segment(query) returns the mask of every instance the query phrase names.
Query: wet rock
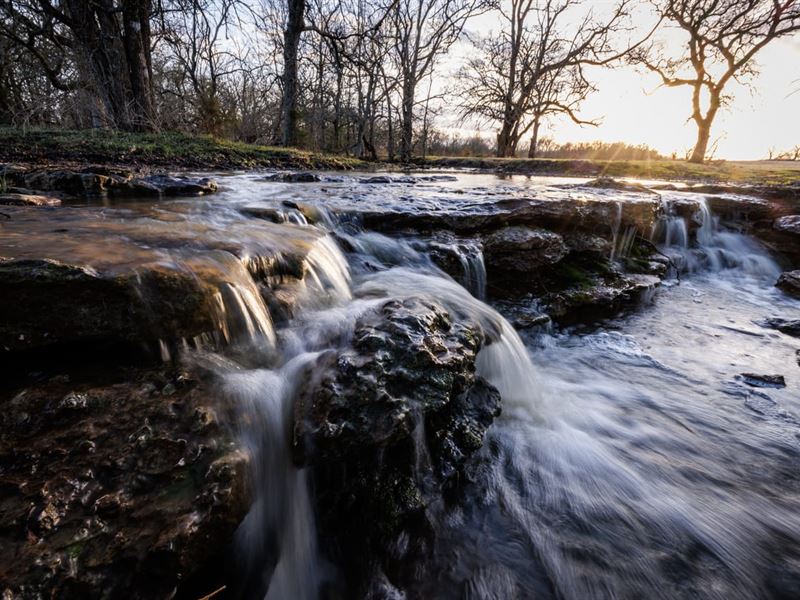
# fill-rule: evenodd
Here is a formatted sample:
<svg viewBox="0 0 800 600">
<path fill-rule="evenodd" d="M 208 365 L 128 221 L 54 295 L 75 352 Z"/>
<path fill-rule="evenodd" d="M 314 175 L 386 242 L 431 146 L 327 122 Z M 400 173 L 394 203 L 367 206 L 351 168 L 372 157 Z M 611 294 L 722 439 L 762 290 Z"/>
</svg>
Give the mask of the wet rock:
<svg viewBox="0 0 800 600">
<path fill-rule="evenodd" d="M 434 534 L 429 510 L 442 499 L 443 491 L 456 483 L 466 459 L 482 445 L 485 432 L 501 409 L 498 391 L 475 375 L 475 358 L 483 342 L 483 333 L 475 324 L 455 322 L 439 304 L 412 298 L 384 303 L 379 310 L 362 317 L 356 325 L 351 348 L 338 355 L 326 355 L 317 366 L 295 410 L 295 434 L 297 459 L 311 468 L 322 539 L 336 540 L 335 550 L 354 585 L 344 595 L 358 598 L 372 578 L 371 565 L 379 565 L 395 586 L 403 587 L 403 573 L 424 568 Z"/>
<path fill-rule="evenodd" d="M 800 319 L 788 319 L 775 317 L 764 320 L 763 325 L 770 328 L 775 329 L 783 333 L 796 337 L 800 337 Z"/>
<path fill-rule="evenodd" d="M 484 254 L 488 270 L 498 269 L 502 271 L 510 271 L 518 273 L 527 273 L 544 265 L 556 263 L 564 257 L 568 250 L 561 235 L 545 230 L 517 226 L 504 228 L 483 237 Z"/>
<path fill-rule="evenodd" d="M 90 170 L 78 171 L 45 169 L 14 175 L 14 180 L 32 189 L 55 192 L 61 192 L 78 197 L 93 196 L 110 196 L 115 197 L 138 196 L 188 196 L 209 194 L 217 191 L 217 183 L 208 178 L 196 178 L 185 176 L 176 177 L 162 174 L 139 176 L 130 171 L 98 168 Z"/>
<path fill-rule="evenodd" d="M 647 187 L 639 183 L 616 180 L 609 177 L 601 177 L 582 184 L 577 184 L 581 187 L 585 187 L 597 189 L 603 189 L 623 191 L 639 193 L 646 193 L 650 194 L 654 192 Z"/>
<path fill-rule="evenodd" d="M 800 236 L 800 215 L 788 215 L 776 219 L 773 226 L 776 230 Z"/>
<path fill-rule="evenodd" d="M 580 321 L 587 321 L 612 315 L 626 308 L 637 304 L 660 284 L 660 278 L 654 275 L 609 273 L 602 275 L 587 273 L 579 276 L 586 278 L 575 285 L 563 290 L 547 294 L 542 299 L 543 307 L 554 320 L 562 324 L 569 324 Z"/>
<path fill-rule="evenodd" d="M 776 284 L 777 287 L 790 295 L 800 298 L 800 270 L 794 270 L 796 271 L 785 272 L 780 275 Z"/>
<path fill-rule="evenodd" d="M 206 223 L 176 220 L 112 218 L 97 211 L 69 208 L 52 209 L 8 208 L 13 218 L 4 222 L 0 248 L 0 295 L 0 352 L 11 352 L 48 346 L 100 340 L 151 345 L 159 340 L 176 342 L 209 333 L 226 336 L 226 316 L 220 305 L 238 285 L 253 286 L 251 277 L 262 284 L 265 297 L 276 287 L 305 276 L 307 255 L 321 235 L 319 231 L 252 221 L 229 223 L 217 231 Z"/>
<path fill-rule="evenodd" d="M 264 177 L 263 180 L 266 181 L 290 183 L 309 183 L 322 181 L 322 178 L 317 174 L 309 172 L 281 172 L 273 174 Z"/>
<path fill-rule="evenodd" d="M 358 180 L 363 184 L 414 184 L 417 182 L 417 178 L 410 176 L 399 176 L 393 177 L 385 175 L 377 175 L 379 176 L 363 177 Z"/>
<path fill-rule="evenodd" d="M 486 233 L 509 226 L 523 226 L 547 229 L 563 235 L 569 232 L 583 232 L 611 239 L 617 229 L 631 227 L 649 234 L 662 210 L 661 202 L 656 196 L 629 198 L 621 201 L 603 197 L 586 201 L 522 198 L 507 198 L 481 204 L 466 210 L 417 211 L 385 210 L 375 211 L 367 207 L 363 210 L 352 211 L 360 220 L 365 228 L 381 232 L 392 232 L 408 230 L 418 232 L 450 231 L 458 235 Z"/>
<path fill-rule="evenodd" d="M 771 220 L 774 216 L 774 207 L 769 201 L 747 196 L 733 196 L 706 196 L 706 202 L 708 207 L 714 215 L 719 217 L 723 221 L 738 223 L 743 221 L 748 222 L 763 220 Z"/>
<path fill-rule="evenodd" d="M 82 340 L 111 338 L 131 342 L 190 337 L 215 328 L 214 288 L 204 284 L 191 274 L 151 265 L 150 269 L 122 275 L 105 276 L 89 268 L 66 264 L 50 259 L 35 260 L 7 260 L 0 262 L 0 285 L 3 289 L 0 302 L 0 345 L 6 352 L 60 343 L 72 343 Z"/>
<path fill-rule="evenodd" d="M 51 196 L 46 196 L 29 193 L 2 193 L 0 196 L 0 205 L 15 206 L 57 206 L 61 204 L 61 199 Z"/>
<path fill-rule="evenodd" d="M 247 460 L 228 433 L 228 428 L 215 417 L 202 428 L 194 427 L 198 411 L 214 415 L 219 399 L 200 383 L 175 385 L 177 391 L 168 400 L 149 394 L 141 383 L 153 377 L 170 379 L 174 373 L 130 372 L 123 383 L 87 384 L 71 389 L 63 382 L 40 384 L 0 398 L 0 464 L 3 499 L 0 509 L 0 546 L 5 550 L 0 575 L 6 595 L 13 598 L 121 597 L 142 599 L 172 596 L 189 578 L 224 574 L 220 568 L 223 550 L 231 543 L 237 526 L 248 510 Z M 204 592 L 215 589 L 210 581 Z"/>
<path fill-rule="evenodd" d="M 786 215 L 775 220 L 771 230 L 766 229 L 759 235 L 769 243 L 770 247 L 780 254 L 786 256 L 794 267 L 800 267 L 800 215 Z"/>
<path fill-rule="evenodd" d="M 785 379 L 783 375 L 771 375 L 748 373 L 743 373 L 738 377 L 746 384 L 752 387 L 773 388 L 782 388 L 786 386 Z"/>
<path fill-rule="evenodd" d="M 144 189 L 149 190 L 158 195 L 171 196 L 189 196 L 204 195 L 216 192 L 218 188 L 217 184 L 214 180 L 207 178 L 195 178 L 183 176 L 176 177 L 165 175 L 153 175 L 138 179 L 134 179 L 126 186 L 120 184 L 119 189 L 113 185 L 109 190 L 112 195 L 137 195 Z"/>
</svg>

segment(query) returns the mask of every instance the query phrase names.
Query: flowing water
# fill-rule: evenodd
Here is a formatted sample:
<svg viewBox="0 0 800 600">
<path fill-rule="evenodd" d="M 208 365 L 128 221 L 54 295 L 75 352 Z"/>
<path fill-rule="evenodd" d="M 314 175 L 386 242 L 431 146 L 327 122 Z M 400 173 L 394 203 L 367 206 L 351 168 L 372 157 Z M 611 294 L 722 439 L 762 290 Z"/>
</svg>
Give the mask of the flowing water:
<svg viewBox="0 0 800 600">
<path fill-rule="evenodd" d="M 241 593 L 247 597 L 311 599 L 336 570 L 319 555 L 305 473 L 292 465 L 289 454 L 291 408 L 296 388 L 319 353 L 346 345 L 356 319 L 388 298 L 419 296 L 436 299 L 454 314 L 481 322 L 492 342 L 479 353 L 477 371 L 501 391 L 504 409 L 475 460 L 478 473 L 455 508 L 441 515 L 433 578 L 419 583 L 422 598 L 798 598 L 800 594 L 800 375 L 797 354 L 800 341 L 759 325 L 765 317 L 798 317 L 800 304 L 772 287 L 780 269 L 755 240 L 722 228 L 701 198 L 697 223 L 668 215 L 653 232 L 653 238 L 677 271 L 635 314 L 609 320 L 596 327 L 520 337 L 500 314 L 485 303 L 486 271 L 479 246 L 439 239 L 457 256 L 464 274 L 458 283 L 439 270 L 414 236 L 392 238 L 358 229 L 357 222 L 330 211 L 381 207 L 393 210 L 480 212 L 496 197 L 568 198 L 583 203 L 612 192 L 623 201 L 638 201 L 635 193 L 553 188 L 553 180 L 464 175 L 418 182 L 375 185 L 338 175 L 311 185 L 263 183 L 248 175 L 226 178 L 219 198 L 171 204 L 171 211 L 236 222 L 243 207 L 271 207 L 300 228 L 311 227 L 292 202 L 312 203 L 329 235 L 315 243 L 307 261 L 311 267 L 295 318 L 276 331 L 252 283 L 227 284 L 220 291 L 229 336 L 259 340 L 249 351 L 263 354 L 263 360 L 220 367 L 224 392 L 241 410 L 241 436 L 255 458 L 255 504 L 239 532 L 237 556 L 247 582 Z M 740 375 L 746 372 L 786 375 L 786 388 L 751 388 Z M 616 225 L 611 259 L 625 255 L 634 235 Z M 691 194 L 664 192 L 664 202 Z"/>
</svg>

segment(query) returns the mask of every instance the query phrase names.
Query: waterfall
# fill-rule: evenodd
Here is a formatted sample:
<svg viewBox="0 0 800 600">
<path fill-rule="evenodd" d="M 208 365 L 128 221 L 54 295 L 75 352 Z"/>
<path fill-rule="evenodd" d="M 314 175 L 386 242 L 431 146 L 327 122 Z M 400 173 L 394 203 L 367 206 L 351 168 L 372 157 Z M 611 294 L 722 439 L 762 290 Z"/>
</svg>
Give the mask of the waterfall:
<svg viewBox="0 0 800 600">
<path fill-rule="evenodd" d="M 235 403 L 240 419 L 240 436 L 251 457 L 251 463 L 254 498 L 250 511 L 237 530 L 236 546 L 240 564 L 245 568 L 245 589 L 241 591 L 242 597 L 250 597 L 257 591 L 264 594 L 265 600 L 281 600 L 287 598 L 311 600 L 317 597 L 318 579 L 316 536 L 313 514 L 304 470 L 295 468 L 290 457 L 292 410 L 293 398 L 301 373 L 317 357 L 312 353 L 299 356 L 274 372 L 266 369 L 231 373 L 224 377 L 224 394 Z"/>
<path fill-rule="evenodd" d="M 462 275 L 465 287 L 478 299 L 485 300 L 486 296 L 486 286 L 487 276 L 483 253 L 481 246 L 477 243 L 465 243 L 455 245 L 453 249 L 458 257 L 462 267 Z"/>
<path fill-rule="evenodd" d="M 738 232 L 727 230 L 720 226 L 719 220 L 711 211 L 704 197 L 696 196 L 691 198 L 697 202 L 698 208 L 691 221 L 700 225 L 694 230 L 694 241 L 690 235 L 691 227 L 687 219 L 676 214 L 672 203 L 674 199 L 665 194 L 662 198 L 665 215 L 654 229 L 652 240 L 660 245 L 663 252 L 671 258 L 678 269 L 684 272 L 694 273 L 704 271 L 719 272 L 732 269 L 737 269 L 749 275 L 766 279 L 778 277 L 780 268 L 764 249 L 753 239 Z M 676 200 L 683 201 L 683 197 Z"/>
</svg>

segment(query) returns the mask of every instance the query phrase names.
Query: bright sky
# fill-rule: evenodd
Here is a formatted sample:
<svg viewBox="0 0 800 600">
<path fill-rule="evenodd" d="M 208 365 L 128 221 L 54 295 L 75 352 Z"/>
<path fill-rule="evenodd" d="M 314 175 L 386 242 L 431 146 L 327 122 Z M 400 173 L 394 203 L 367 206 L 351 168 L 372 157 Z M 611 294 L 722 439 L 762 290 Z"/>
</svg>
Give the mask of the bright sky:
<svg viewBox="0 0 800 600">
<path fill-rule="evenodd" d="M 589 73 L 598 90 L 584 104 L 580 115 L 592 119 L 599 118 L 603 121 L 599 127 L 580 127 L 563 118 L 550 122 L 544 133 L 560 142 L 603 141 L 621 141 L 635 144 L 644 143 L 667 155 L 676 152 L 680 158 L 693 146 L 696 130 L 693 122 L 687 120 L 691 111 L 690 88 L 659 88 L 659 78 L 654 74 L 645 74 L 630 65 L 611 68 L 597 68 Z M 736 160 L 750 160 L 766 158 L 770 149 L 782 151 L 800 144 L 800 36 L 774 41 L 756 56 L 761 74 L 748 86 L 730 83 L 727 91 L 734 97 L 732 103 L 717 115 L 712 131 L 712 142 L 719 140 L 715 157 Z M 501 28 L 501 22 L 496 15 L 484 15 L 468 25 L 468 30 L 492 31 Z M 455 57 L 467 51 L 466 46 L 454 50 Z M 494 133 L 483 130 L 484 135 Z"/>
</svg>

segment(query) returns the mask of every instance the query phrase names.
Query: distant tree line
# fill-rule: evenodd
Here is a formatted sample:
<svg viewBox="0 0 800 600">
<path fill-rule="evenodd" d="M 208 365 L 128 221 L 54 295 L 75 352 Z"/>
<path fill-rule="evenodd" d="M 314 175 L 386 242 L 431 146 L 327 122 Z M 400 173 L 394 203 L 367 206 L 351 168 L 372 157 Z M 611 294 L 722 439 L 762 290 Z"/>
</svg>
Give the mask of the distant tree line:
<svg viewBox="0 0 800 600">
<path fill-rule="evenodd" d="M 498 156 L 548 156 L 540 128 L 547 120 L 559 115 L 581 125 L 597 125 L 596 116 L 583 116 L 580 105 L 595 89 L 589 69 L 632 62 L 670 87 L 685 86 L 693 90 L 689 115 L 699 134 L 690 160 L 701 161 L 707 157 L 714 118 L 727 102 L 726 87 L 732 80 L 744 81 L 756 72 L 755 56 L 768 42 L 800 31 L 800 0 L 617 0 L 604 6 L 585 0 L 0 0 L 0 124 L 151 131 L 168 130 L 208 133 L 251 142 L 273 143 L 372 158 L 405 159 L 438 151 L 435 123 L 443 112 L 496 133 L 491 151 Z M 682 51 L 672 56 L 656 40 L 664 27 L 681 29 L 686 40 Z M 452 48 L 459 40 L 470 47 L 456 74 Z M 470 31 L 470 23 L 488 12 L 492 31 Z M 477 138 L 464 145 L 464 152 L 484 152 Z M 651 25 L 641 26 L 643 13 L 651 17 Z"/>
<path fill-rule="evenodd" d="M 633 145 L 621 142 L 610 143 L 598 141 L 574 143 L 570 142 L 560 143 L 549 137 L 542 137 L 538 143 L 538 158 L 567 159 L 618 160 L 663 160 L 667 158 L 656 150 L 645 145 Z M 495 142 L 479 135 L 463 136 L 434 130 L 428 133 L 427 150 L 431 156 L 493 157 L 498 154 Z M 520 148 L 515 157 L 527 157 L 529 151 L 525 148 Z"/>
</svg>

